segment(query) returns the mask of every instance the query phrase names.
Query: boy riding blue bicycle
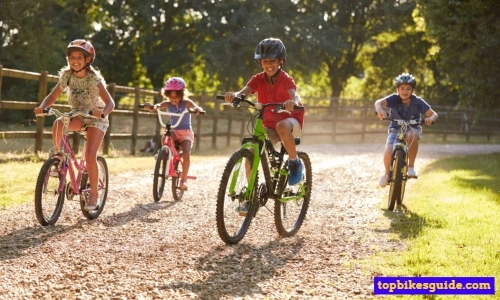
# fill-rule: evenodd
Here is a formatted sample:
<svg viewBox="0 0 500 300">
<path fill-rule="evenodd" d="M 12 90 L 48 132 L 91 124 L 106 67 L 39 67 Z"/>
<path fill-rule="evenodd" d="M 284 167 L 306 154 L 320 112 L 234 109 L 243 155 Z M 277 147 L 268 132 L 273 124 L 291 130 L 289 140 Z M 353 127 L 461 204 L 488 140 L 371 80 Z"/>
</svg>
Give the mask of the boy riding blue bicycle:
<svg viewBox="0 0 500 300">
<path fill-rule="evenodd" d="M 386 107 L 390 108 L 391 119 L 414 120 L 421 124 L 421 115 L 425 115 L 424 124 L 430 125 L 438 119 L 438 115 L 425 100 L 413 94 L 416 86 L 416 79 L 410 74 L 406 73 L 402 73 L 395 79 L 396 87 L 396 93 L 375 101 L 375 108 L 378 116 L 381 120 L 387 117 L 387 113 L 382 109 Z M 408 166 L 407 177 L 417 178 L 417 173 L 414 168 L 414 164 L 418 150 L 418 142 L 420 138 L 422 130 L 421 125 L 412 125 L 405 135 L 408 145 Z M 390 167 L 393 145 L 400 128 L 400 126 L 396 121 L 392 121 L 388 129 L 389 134 L 386 143 L 383 161 L 384 161 L 385 173 L 380 179 L 379 184 L 382 187 L 387 186 L 389 179 Z"/>
<path fill-rule="evenodd" d="M 290 172 L 288 179 L 288 185 L 295 185 L 300 182 L 303 176 L 303 167 L 301 161 L 297 157 L 295 138 L 300 136 L 304 123 L 304 110 L 294 110 L 294 105 L 301 105 L 299 96 L 296 91 L 296 86 L 293 78 L 286 73 L 282 68 L 287 56 L 285 47 L 281 40 L 274 38 L 268 38 L 261 41 L 257 46 L 254 53 L 254 58 L 260 65 L 263 69 L 263 72 L 256 74 L 251 78 L 243 89 L 238 92 L 227 92 L 224 99 L 228 102 L 232 102 L 235 97 L 257 93 L 259 102 L 263 104 L 270 103 L 284 103 L 285 108 L 291 114 L 279 113 L 275 113 L 271 107 L 265 109 L 263 121 L 266 133 L 274 145 L 281 141 L 288 154 L 290 162 L 289 168 Z"/>
</svg>

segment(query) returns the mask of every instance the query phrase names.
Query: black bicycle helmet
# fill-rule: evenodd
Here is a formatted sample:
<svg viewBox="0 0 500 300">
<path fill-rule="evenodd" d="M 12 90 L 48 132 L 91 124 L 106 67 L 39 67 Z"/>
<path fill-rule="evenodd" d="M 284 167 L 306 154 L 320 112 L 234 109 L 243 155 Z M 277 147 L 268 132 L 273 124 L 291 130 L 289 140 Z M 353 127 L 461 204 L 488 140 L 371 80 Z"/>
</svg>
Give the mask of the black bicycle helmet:
<svg viewBox="0 0 500 300">
<path fill-rule="evenodd" d="M 258 61 L 265 58 L 277 58 L 281 59 L 285 61 L 287 56 L 285 47 L 281 40 L 276 38 L 268 38 L 261 41 L 256 47 L 254 55 L 254 59 Z"/>
<path fill-rule="evenodd" d="M 416 79 L 411 74 L 407 73 L 403 73 L 396 77 L 395 82 L 397 87 L 398 87 L 402 84 L 410 84 L 414 90 L 416 86 Z"/>
</svg>

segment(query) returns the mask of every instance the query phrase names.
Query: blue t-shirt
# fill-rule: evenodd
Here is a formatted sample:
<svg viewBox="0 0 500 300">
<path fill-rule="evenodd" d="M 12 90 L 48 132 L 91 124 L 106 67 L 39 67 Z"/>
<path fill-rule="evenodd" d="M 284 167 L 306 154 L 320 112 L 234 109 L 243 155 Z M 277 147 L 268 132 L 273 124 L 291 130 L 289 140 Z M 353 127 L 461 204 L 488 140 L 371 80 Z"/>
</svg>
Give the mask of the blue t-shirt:
<svg viewBox="0 0 500 300">
<path fill-rule="evenodd" d="M 191 124 L 191 115 L 192 114 L 188 113 L 183 116 L 183 117 L 180 123 L 179 124 L 174 130 L 179 130 L 192 129 Z M 179 105 L 181 106 L 177 107 L 170 103 L 169 102 L 167 110 L 168 112 L 177 113 L 182 113 L 186 108 L 186 102 L 181 100 Z M 178 120 L 179 117 L 175 116 L 171 116 L 170 120 L 170 124 L 176 124 Z"/>
<path fill-rule="evenodd" d="M 387 107 L 390 108 L 390 116 L 395 119 L 411 120 L 415 120 L 418 122 L 422 122 L 421 115 L 425 115 L 426 112 L 431 108 L 429 104 L 425 102 L 422 98 L 411 94 L 410 103 L 407 105 L 403 104 L 402 100 L 398 94 L 393 94 L 385 98 L 387 103 Z M 400 127 L 397 123 L 393 121 L 389 126 L 390 129 L 399 129 Z M 419 125 L 411 125 L 416 127 Z"/>
</svg>

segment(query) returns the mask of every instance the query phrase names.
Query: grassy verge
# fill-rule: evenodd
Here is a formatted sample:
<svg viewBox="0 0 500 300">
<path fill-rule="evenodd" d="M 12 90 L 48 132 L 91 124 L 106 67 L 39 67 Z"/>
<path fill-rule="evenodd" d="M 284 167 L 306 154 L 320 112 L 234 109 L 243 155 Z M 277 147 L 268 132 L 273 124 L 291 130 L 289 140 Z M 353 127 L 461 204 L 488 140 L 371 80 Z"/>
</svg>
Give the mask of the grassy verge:
<svg viewBox="0 0 500 300">
<path fill-rule="evenodd" d="M 0 163 L 0 207 L 5 206 L 18 205 L 33 201 L 36 182 L 38 174 L 43 163 L 33 159 L 33 161 L 28 160 L 24 161 L 13 161 L 4 163 Z M 107 163 L 110 176 L 127 172 L 134 171 L 148 170 L 149 169 L 153 170 L 155 162 L 152 156 L 134 157 L 106 158 Z M 191 159 L 196 162 L 196 156 Z"/>
<path fill-rule="evenodd" d="M 390 232 L 390 240 L 407 242 L 407 249 L 397 246 L 390 252 L 381 253 L 364 263 L 372 273 L 387 276 L 494 276 L 496 280 L 496 298 L 500 298 L 499 286 L 500 278 L 500 154 L 484 154 L 449 158 L 432 163 L 422 171 L 417 183 L 408 187 L 405 196 L 405 203 L 408 209 L 405 214 L 399 213 L 385 212 L 386 219 L 377 224 L 379 230 Z"/>
</svg>

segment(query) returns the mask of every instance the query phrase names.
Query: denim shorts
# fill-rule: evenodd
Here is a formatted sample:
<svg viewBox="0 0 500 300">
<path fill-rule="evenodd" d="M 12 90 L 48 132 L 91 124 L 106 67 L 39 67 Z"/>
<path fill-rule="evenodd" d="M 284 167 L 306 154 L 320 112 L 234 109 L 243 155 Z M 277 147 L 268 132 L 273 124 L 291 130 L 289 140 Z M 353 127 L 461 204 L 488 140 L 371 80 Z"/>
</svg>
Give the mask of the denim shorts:
<svg viewBox="0 0 500 300">
<path fill-rule="evenodd" d="M 399 129 L 391 128 L 388 131 L 388 136 L 386 144 L 390 145 L 394 144 L 394 142 L 399 132 Z M 407 131 L 405 135 L 407 138 L 407 135 L 411 132 L 415 132 L 417 135 L 419 140 L 422 132 L 421 127 L 413 127 L 409 126 Z"/>
</svg>

